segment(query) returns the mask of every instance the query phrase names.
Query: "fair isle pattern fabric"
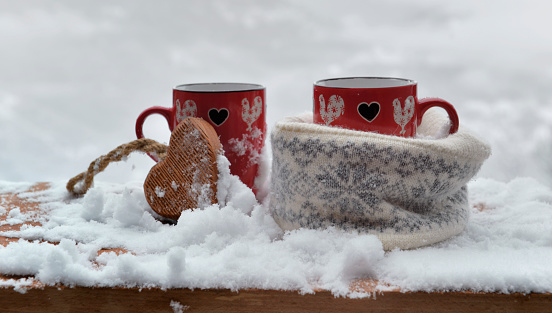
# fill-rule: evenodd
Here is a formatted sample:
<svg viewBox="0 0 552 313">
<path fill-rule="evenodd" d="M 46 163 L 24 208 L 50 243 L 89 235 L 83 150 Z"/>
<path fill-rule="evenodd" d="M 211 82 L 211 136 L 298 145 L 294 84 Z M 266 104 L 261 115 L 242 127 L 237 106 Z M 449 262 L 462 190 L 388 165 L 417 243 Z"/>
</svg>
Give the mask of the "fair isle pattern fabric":
<svg viewBox="0 0 552 313">
<path fill-rule="evenodd" d="M 482 164 L 490 155 L 490 147 L 464 128 L 442 139 L 418 139 L 390 136 L 313 124 L 311 115 L 287 118 L 277 123 L 272 131 L 272 147 L 273 155 L 270 204 L 271 214 L 283 230 L 291 230 L 299 228 L 321 228 L 334 227 L 345 230 L 376 235 L 382 242 L 384 249 L 389 250 L 396 248 L 407 249 L 420 247 L 442 241 L 463 231 L 468 220 L 469 212 L 466 183 L 478 172 Z M 447 121 L 440 114 L 428 111 L 418 131 L 427 131 L 426 136 L 439 129 Z"/>
</svg>

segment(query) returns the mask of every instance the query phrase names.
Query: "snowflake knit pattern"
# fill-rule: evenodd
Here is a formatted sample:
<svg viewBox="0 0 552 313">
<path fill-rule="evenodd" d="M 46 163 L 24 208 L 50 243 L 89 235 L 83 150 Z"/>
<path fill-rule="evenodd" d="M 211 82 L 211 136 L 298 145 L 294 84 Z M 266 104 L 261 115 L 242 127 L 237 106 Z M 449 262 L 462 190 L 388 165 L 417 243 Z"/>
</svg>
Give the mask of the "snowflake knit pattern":
<svg viewBox="0 0 552 313">
<path fill-rule="evenodd" d="M 483 163 L 491 154 L 490 146 L 462 126 L 458 132 L 440 139 L 435 139 L 444 127 L 448 130 L 449 119 L 429 109 L 418 129 L 419 138 L 405 138 L 351 130 L 313 124 L 311 114 L 287 118 L 277 123 L 273 129 L 271 137 L 273 155 L 270 199 L 269 204 L 272 216 L 283 230 L 291 230 L 301 228 L 334 228 L 376 235 L 381 241 L 385 250 L 415 248 L 436 243 L 461 233 L 466 226 L 469 216 L 469 210 L 466 184 L 479 170 Z"/>
</svg>

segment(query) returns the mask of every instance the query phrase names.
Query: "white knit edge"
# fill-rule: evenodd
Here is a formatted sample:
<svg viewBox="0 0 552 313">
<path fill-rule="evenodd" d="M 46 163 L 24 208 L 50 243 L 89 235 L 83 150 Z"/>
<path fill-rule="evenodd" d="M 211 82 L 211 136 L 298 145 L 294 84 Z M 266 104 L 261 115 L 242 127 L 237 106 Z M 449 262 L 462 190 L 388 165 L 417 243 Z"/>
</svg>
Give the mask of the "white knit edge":
<svg viewBox="0 0 552 313">
<path fill-rule="evenodd" d="M 357 143 L 367 142 L 396 147 L 402 149 L 417 150 L 421 152 L 433 151 L 440 154 L 445 154 L 452 158 L 457 157 L 474 162 L 482 162 L 490 156 L 491 152 L 490 145 L 482 140 L 470 131 L 463 127 L 460 127 L 457 133 L 448 136 L 442 139 L 427 139 L 407 138 L 382 134 L 371 132 L 358 131 L 322 125 L 315 124 L 304 121 L 303 116 L 299 117 L 291 117 L 285 118 L 276 124 L 272 131 L 273 134 L 283 135 L 288 132 L 290 136 L 298 136 L 306 138 L 310 138 L 314 134 L 319 138 L 329 141 L 331 140 L 344 143 L 351 141 Z"/>
<path fill-rule="evenodd" d="M 422 233 L 398 234 L 389 234 L 378 232 L 365 231 L 364 233 L 376 235 L 382 243 L 384 250 L 388 251 L 396 248 L 405 249 L 413 249 L 438 243 L 451 238 L 463 232 L 467 225 L 467 221 L 466 223 L 457 223 L 451 227 L 445 228 L 441 228 L 438 230 L 426 231 Z"/>
<path fill-rule="evenodd" d="M 381 232 L 370 229 L 359 229 L 351 230 L 351 232 L 357 232 L 360 234 L 374 235 L 380 240 L 385 251 L 389 251 L 395 249 L 414 249 L 427 246 L 438 243 L 458 235 L 463 232 L 467 225 L 467 221 L 461 223 L 457 223 L 446 228 L 441 228 L 433 230 L 429 230 L 419 233 L 399 234 L 391 232 Z M 276 222 L 281 229 L 285 231 L 292 231 L 301 228 L 286 220 L 277 220 Z M 341 229 L 337 226 L 330 226 L 339 229 Z"/>
</svg>

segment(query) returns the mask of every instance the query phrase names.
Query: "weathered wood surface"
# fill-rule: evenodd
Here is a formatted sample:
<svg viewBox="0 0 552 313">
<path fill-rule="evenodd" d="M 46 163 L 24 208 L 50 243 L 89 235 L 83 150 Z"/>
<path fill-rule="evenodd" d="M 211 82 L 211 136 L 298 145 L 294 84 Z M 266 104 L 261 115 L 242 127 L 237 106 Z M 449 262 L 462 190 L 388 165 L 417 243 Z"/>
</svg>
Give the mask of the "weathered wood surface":
<svg viewBox="0 0 552 313">
<path fill-rule="evenodd" d="M 49 287 L 42 289 L 30 289 L 23 295 L 11 289 L 0 290 L 0 312 L 170 312 L 174 312 L 171 302 L 176 300 L 182 307 L 184 312 L 552 312 L 552 297 L 546 294 L 524 295 L 517 294 L 511 295 L 461 293 L 413 293 L 385 292 L 374 299 L 354 299 L 336 298 L 327 291 L 318 292 L 314 294 L 301 295 L 296 292 L 264 290 L 247 290 L 237 293 L 227 290 L 198 290 L 192 291 L 188 289 L 148 290 L 105 288 L 58 288 Z"/>
<path fill-rule="evenodd" d="M 37 282 L 24 293 L 19 292 L 10 287 L 0 289 L 0 312 L 180 312 L 256 312 L 552 312 L 552 294 L 503 294 L 460 292 L 437 293 L 389 291 L 373 292 L 377 282 L 367 280 L 354 283 L 350 288 L 373 293 L 372 297 L 360 299 L 335 298 L 329 291 L 320 290 L 313 294 L 301 294 L 295 291 L 263 290 L 252 289 L 235 292 L 230 290 L 150 289 L 124 288 L 99 288 L 52 286 L 45 286 Z M 22 212 L 35 212 L 40 215 L 38 202 L 27 201 L 16 194 L 0 194 L 0 203 L 7 209 L 0 217 L 0 221 L 5 220 L 10 210 L 17 208 Z M 0 236 L 0 245 L 6 246 L 11 242 L 19 239 Z M 32 187 L 30 191 L 45 190 L 49 184 L 41 183 Z M 17 229 L 25 224 L 11 225 L 1 225 L 1 230 Z M 23 277 L 14 277 L 0 273 L 0 280 L 18 279 Z M 107 249 L 99 252 L 112 251 Z"/>
</svg>

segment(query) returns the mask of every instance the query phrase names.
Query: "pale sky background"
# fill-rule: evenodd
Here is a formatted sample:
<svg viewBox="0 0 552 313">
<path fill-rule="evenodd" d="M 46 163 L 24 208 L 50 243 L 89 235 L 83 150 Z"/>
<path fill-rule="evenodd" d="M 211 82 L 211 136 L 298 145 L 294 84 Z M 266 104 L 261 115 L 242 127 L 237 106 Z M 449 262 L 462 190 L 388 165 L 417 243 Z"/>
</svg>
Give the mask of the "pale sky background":
<svg viewBox="0 0 552 313">
<path fill-rule="evenodd" d="M 86 169 L 91 161 L 121 144 L 134 140 L 135 118 L 146 108 L 154 105 L 171 106 L 173 86 L 185 83 L 229 81 L 264 84 L 267 88 L 268 129 L 280 118 L 312 110 L 312 82 L 324 78 L 350 76 L 394 76 L 418 80 L 418 97 L 437 96 L 455 104 L 462 125 L 470 128 L 491 143 L 494 152 L 479 175 L 507 182 L 516 176 L 530 176 L 552 186 L 552 34 L 552 2 L 531 0 L 511 1 L 460 0 L 380 1 L 354 0 L 331 1 L 144 1 L 0 0 L 0 181 L 64 181 Z M 110 166 L 96 180 L 119 182 L 144 179 L 153 163 L 146 155 L 134 154 L 126 162 Z M 144 130 L 146 136 L 167 143 L 170 135 L 165 121 L 159 116 L 147 120 Z"/>
</svg>

